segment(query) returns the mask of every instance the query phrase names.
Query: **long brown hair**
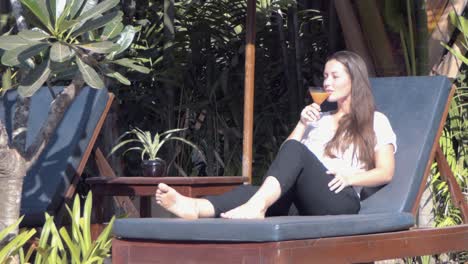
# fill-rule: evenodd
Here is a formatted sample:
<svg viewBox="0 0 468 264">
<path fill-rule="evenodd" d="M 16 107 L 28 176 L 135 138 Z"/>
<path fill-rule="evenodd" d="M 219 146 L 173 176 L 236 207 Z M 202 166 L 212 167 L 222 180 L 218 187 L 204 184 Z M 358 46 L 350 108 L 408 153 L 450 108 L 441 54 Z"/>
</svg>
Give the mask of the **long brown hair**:
<svg viewBox="0 0 468 264">
<path fill-rule="evenodd" d="M 367 68 L 362 58 L 355 53 L 348 51 L 339 51 L 330 56 L 326 61 L 335 60 L 344 65 L 346 70 L 350 77 L 351 81 L 351 93 L 350 112 L 342 117 L 339 122 L 337 130 L 333 138 L 327 144 L 325 148 L 325 154 L 331 157 L 336 157 L 336 153 L 343 153 L 352 144 L 354 147 L 352 156 L 365 164 L 366 168 L 370 169 L 375 167 L 374 158 L 374 149 L 376 141 L 375 133 L 373 127 L 375 106 L 370 84 Z"/>
</svg>

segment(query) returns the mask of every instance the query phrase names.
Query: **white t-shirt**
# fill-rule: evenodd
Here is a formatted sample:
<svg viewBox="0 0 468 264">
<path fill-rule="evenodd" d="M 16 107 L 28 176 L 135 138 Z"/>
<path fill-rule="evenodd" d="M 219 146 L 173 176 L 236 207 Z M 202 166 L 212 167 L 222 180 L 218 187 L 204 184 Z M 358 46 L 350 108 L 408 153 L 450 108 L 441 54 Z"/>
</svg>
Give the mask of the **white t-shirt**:
<svg viewBox="0 0 468 264">
<path fill-rule="evenodd" d="M 337 158 L 332 158 L 324 154 L 324 150 L 326 145 L 333 137 L 336 131 L 333 125 L 333 117 L 330 112 L 324 112 L 316 124 L 308 126 L 301 141 L 322 163 L 328 170 L 337 172 L 344 171 L 353 173 L 365 170 L 365 164 L 357 160 L 355 156 L 353 160 L 353 147 L 351 146 L 343 153 L 336 153 Z M 387 117 L 382 113 L 376 111 L 374 114 L 374 129 L 376 136 L 376 141 L 375 150 L 382 146 L 389 144 L 393 144 L 395 152 L 397 147 L 396 142 L 396 136 Z M 355 188 L 359 192 L 359 190 Z"/>
</svg>

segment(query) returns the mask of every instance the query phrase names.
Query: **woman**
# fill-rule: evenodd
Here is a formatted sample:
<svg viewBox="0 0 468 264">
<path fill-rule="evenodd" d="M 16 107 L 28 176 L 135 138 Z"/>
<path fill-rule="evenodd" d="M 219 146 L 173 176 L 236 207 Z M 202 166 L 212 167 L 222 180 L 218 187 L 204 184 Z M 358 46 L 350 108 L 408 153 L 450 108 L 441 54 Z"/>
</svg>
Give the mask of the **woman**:
<svg viewBox="0 0 468 264">
<path fill-rule="evenodd" d="M 293 202 L 301 215 L 356 214 L 360 208 L 359 191 L 364 186 L 378 186 L 390 182 L 394 172 L 394 153 L 396 149 L 396 137 L 387 118 L 382 113 L 376 112 L 365 63 L 357 54 L 347 51 L 340 51 L 328 58 L 324 71 L 323 89 L 329 94 L 328 101 L 337 103 L 337 111 L 320 113 L 320 106 L 314 103 L 305 107 L 295 128 L 280 149 L 261 186 L 242 185 L 227 193 L 217 196 L 209 196 L 200 199 L 183 196 L 165 184 L 160 184 L 156 193 L 156 202 L 167 210 L 182 218 L 193 219 L 204 217 L 219 217 L 235 219 L 250 219 L 278 215 L 287 215 Z"/>
</svg>

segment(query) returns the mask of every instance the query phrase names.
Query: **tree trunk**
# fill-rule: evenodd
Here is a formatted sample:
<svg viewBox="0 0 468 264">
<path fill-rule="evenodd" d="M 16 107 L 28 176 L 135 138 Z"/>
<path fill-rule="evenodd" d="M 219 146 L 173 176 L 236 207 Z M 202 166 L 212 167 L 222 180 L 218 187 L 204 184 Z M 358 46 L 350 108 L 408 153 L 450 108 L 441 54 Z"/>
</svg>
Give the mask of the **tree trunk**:
<svg viewBox="0 0 468 264">
<path fill-rule="evenodd" d="M 0 150 L 0 230 L 1 230 L 15 223 L 19 217 L 23 179 L 26 174 L 25 165 L 25 160 L 16 150 L 7 148 Z M 15 230 L 13 234 L 17 234 L 17 230 Z"/>
<path fill-rule="evenodd" d="M 57 126 L 63 118 L 65 112 L 83 87 L 84 82 L 80 74 L 78 75 L 69 86 L 66 87 L 56 98 L 53 102 L 50 107 L 48 118 L 41 128 L 37 137 L 27 150 L 21 149 L 23 146 L 23 136 L 15 136 L 10 147 L 5 125 L 0 121 L 0 231 L 12 224 L 19 218 L 23 182 L 27 172 L 36 161 L 49 142 Z M 15 111 L 14 128 L 22 128 L 26 127 L 27 118 L 22 115 L 25 108 L 20 104 L 26 104 L 30 101 L 18 99 Z M 17 234 L 18 229 L 11 231 L 12 234 Z"/>
<path fill-rule="evenodd" d="M 370 76 L 375 76 L 375 70 L 373 62 L 366 45 L 360 25 L 356 16 L 352 5 L 350 0 L 336 0 L 334 1 L 337 13 L 339 18 L 343 33 L 347 49 L 355 52 L 361 56 L 366 63 Z"/>
<path fill-rule="evenodd" d="M 394 55 L 383 21 L 382 17 L 375 0 L 361 0 L 355 2 L 359 15 L 364 35 L 374 62 L 376 73 L 380 76 L 395 76 L 400 75 L 400 71 L 395 60 Z"/>
</svg>

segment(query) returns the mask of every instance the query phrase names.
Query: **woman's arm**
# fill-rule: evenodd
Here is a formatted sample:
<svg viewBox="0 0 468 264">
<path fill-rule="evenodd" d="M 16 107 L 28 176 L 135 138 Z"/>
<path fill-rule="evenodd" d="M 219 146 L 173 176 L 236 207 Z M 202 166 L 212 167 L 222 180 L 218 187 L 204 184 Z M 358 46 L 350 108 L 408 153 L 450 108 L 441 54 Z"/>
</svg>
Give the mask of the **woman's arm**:
<svg viewBox="0 0 468 264">
<path fill-rule="evenodd" d="M 299 121 L 296 126 L 295 128 L 288 137 L 287 140 L 293 139 L 294 140 L 301 141 L 303 137 L 304 133 L 306 129 L 306 125 L 305 125 L 300 121 Z"/>
<path fill-rule="evenodd" d="M 307 106 L 301 111 L 301 114 L 300 119 L 295 128 L 292 132 L 287 139 L 287 140 L 292 139 L 299 141 L 303 140 L 302 139 L 308 123 L 316 121 L 321 118 L 320 111 L 321 110 L 319 105 L 315 103 L 312 104 Z"/>
<path fill-rule="evenodd" d="M 394 147 L 391 143 L 378 148 L 375 153 L 375 168 L 370 170 L 356 173 L 349 174 L 345 172 L 334 172 L 330 171 L 329 174 L 334 174 L 335 178 L 329 183 L 330 190 L 337 193 L 347 186 L 364 186 L 368 187 L 377 186 L 388 183 L 392 180 L 394 172 L 395 166 L 394 151 Z"/>
</svg>

